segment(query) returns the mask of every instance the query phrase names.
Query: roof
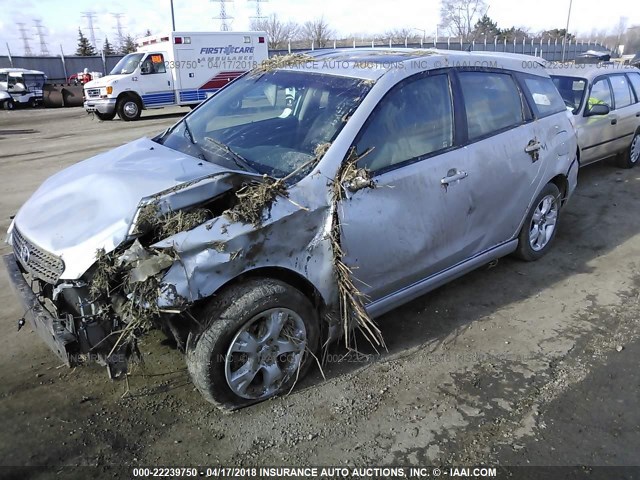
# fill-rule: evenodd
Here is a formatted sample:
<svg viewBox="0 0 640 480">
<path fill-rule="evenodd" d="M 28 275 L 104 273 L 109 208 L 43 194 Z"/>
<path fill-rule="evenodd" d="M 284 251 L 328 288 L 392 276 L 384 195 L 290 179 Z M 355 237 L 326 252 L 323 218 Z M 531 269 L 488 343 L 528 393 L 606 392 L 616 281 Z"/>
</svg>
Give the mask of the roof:
<svg viewBox="0 0 640 480">
<path fill-rule="evenodd" d="M 44 72 L 35 70 L 24 69 L 20 68 L 0 68 L 0 73 L 6 73 L 10 74 L 12 73 L 29 74 L 33 74 L 44 75 Z"/>
<path fill-rule="evenodd" d="M 547 70 L 550 76 L 565 76 L 581 78 L 592 80 L 596 77 L 603 74 L 634 72 L 640 73 L 640 69 L 626 65 L 612 64 L 614 65 L 596 65 L 581 64 L 577 65 L 567 65 L 566 67 L 548 68 Z"/>
<path fill-rule="evenodd" d="M 526 71 L 533 74 L 546 75 L 543 69 L 532 68 L 532 62 L 542 65 L 543 60 L 537 57 L 499 52 L 470 52 L 450 50 L 403 48 L 345 48 L 341 49 L 327 49 L 305 52 L 305 54 L 314 58 L 313 64 L 304 64 L 287 68 L 293 70 L 314 70 L 322 73 L 376 80 L 380 78 L 388 72 L 394 69 L 403 69 L 419 71 L 447 67 L 460 67 L 464 66 L 501 68 L 518 71 Z"/>
</svg>

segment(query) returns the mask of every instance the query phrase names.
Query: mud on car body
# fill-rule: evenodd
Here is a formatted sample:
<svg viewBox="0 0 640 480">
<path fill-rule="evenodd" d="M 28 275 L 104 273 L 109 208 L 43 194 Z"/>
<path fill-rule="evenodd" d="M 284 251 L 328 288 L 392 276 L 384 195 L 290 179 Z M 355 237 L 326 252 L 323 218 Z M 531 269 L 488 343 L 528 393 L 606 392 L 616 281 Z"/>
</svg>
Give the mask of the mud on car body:
<svg viewBox="0 0 640 480">
<path fill-rule="evenodd" d="M 47 180 L 18 212 L 8 232 L 13 252 L 3 258 L 33 327 L 67 365 L 93 359 L 106 363 L 113 377 L 126 371 L 128 358 L 136 354 L 136 338 L 150 328 L 161 327 L 184 349 L 191 378 L 205 398 L 223 408 L 238 408 L 288 391 L 312 363 L 325 339 L 344 335 L 349 346 L 356 328 L 377 346 L 384 343 L 372 319 L 468 271 L 510 253 L 534 261 L 548 251 L 556 232 L 561 208 L 577 184 L 576 139 L 561 99 L 542 69 L 534 75 L 522 71 L 522 58 L 429 50 L 332 50 L 269 62 L 229 85 L 160 136 L 136 141 L 66 169 Z M 448 68 L 472 61 L 490 60 L 500 68 Z M 369 68 L 377 63 L 403 65 L 396 69 Z"/>
</svg>

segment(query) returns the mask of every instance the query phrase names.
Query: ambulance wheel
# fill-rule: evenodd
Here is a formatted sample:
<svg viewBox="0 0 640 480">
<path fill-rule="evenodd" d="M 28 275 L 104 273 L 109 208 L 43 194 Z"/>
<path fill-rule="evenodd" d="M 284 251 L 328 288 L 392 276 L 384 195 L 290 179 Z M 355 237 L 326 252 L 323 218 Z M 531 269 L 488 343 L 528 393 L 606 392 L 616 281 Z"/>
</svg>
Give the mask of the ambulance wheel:
<svg viewBox="0 0 640 480">
<path fill-rule="evenodd" d="M 124 121 L 134 121 L 140 118 L 141 112 L 141 105 L 138 99 L 134 97 L 128 96 L 122 98 L 118 101 L 116 109 L 119 117 Z"/>
</svg>

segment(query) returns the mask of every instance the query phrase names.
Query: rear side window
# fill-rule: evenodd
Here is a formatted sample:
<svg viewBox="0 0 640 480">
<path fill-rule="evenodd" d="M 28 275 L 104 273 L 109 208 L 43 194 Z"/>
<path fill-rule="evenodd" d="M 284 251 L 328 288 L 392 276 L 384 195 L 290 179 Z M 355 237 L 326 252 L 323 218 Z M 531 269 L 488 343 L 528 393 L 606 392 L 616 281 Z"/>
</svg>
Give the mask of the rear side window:
<svg viewBox="0 0 640 480">
<path fill-rule="evenodd" d="M 517 87 L 511 76 L 507 74 L 484 72 L 461 72 L 459 76 L 465 104 L 469 139 L 473 140 L 522 123 L 524 118 L 521 98 Z"/>
<path fill-rule="evenodd" d="M 625 75 L 612 75 L 610 78 L 612 89 L 614 94 L 615 106 L 616 109 L 623 108 L 632 104 L 633 102 L 633 95 L 630 89 L 630 87 Z"/>
<path fill-rule="evenodd" d="M 588 101 L 588 107 L 597 104 L 605 104 L 608 106 L 612 107 L 613 104 L 608 80 L 606 78 L 602 78 L 593 84 Z"/>
<path fill-rule="evenodd" d="M 636 102 L 640 102 L 640 73 L 628 73 L 627 75 L 634 90 L 635 90 Z"/>
<path fill-rule="evenodd" d="M 544 117 L 566 110 L 565 104 L 556 87 L 550 78 L 536 77 L 525 78 L 524 82 L 532 97 L 539 117 Z"/>
<path fill-rule="evenodd" d="M 356 146 L 359 155 L 371 150 L 360 162 L 360 166 L 376 171 L 414 159 L 428 155 L 453 145 L 453 112 L 448 77 L 445 73 L 415 79 L 398 85 L 383 98 L 364 127 Z"/>
</svg>

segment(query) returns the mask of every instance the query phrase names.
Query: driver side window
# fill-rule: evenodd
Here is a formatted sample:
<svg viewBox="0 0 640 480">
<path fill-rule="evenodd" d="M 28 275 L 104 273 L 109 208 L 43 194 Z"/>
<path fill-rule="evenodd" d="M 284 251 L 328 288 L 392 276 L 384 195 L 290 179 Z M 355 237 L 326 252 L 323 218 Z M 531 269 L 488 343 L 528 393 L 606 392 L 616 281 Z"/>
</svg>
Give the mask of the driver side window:
<svg viewBox="0 0 640 480">
<path fill-rule="evenodd" d="M 384 169 L 428 155 L 453 145 L 453 112 L 448 77 L 445 73 L 416 78 L 396 86 L 383 98 L 370 117 L 360 135 L 356 148 L 358 154 L 362 155 L 369 150 L 371 151 L 359 161 L 359 166 L 375 171 Z"/>
<path fill-rule="evenodd" d="M 141 68 L 141 74 L 146 75 L 151 74 L 162 73 L 166 73 L 166 69 L 164 61 L 164 58 L 162 54 L 152 54 L 147 57 L 143 62 Z"/>
<path fill-rule="evenodd" d="M 606 78 L 602 78 L 593 84 L 590 95 L 588 99 L 588 108 L 590 108 L 594 105 L 599 104 L 604 104 L 610 107 L 612 106 L 612 100 L 611 93 L 608 80 Z"/>
</svg>

